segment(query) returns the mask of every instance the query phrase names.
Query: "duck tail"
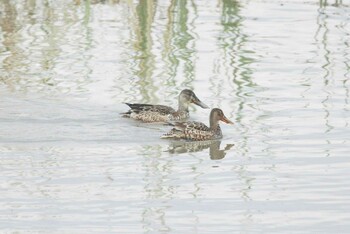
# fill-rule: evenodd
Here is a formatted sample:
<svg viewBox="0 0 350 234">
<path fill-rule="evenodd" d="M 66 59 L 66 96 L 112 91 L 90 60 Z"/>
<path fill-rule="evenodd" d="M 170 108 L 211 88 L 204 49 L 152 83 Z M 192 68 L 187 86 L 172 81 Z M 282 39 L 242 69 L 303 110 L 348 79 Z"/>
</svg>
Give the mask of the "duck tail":
<svg viewBox="0 0 350 234">
<path fill-rule="evenodd" d="M 132 103 L 122 102 L 127 105 L 132 109 L 141 110 L 142 110 L 142 109 L 151 107 L 154 105 L 148 104 Z"/>
<path fill-rule="evenodd" d="M 120 117 L 129 118 L 131 117 L 131 111 L 126 112 L 120 113 L 118 113 L 122 116 Z"/>
<path fill-rule="evenodd" d="M 131 109 L 135 109 L 138 105 L 139 104 L 135 104 L 124 102 L 123 103 L 125 104 L 131 108 Z"/>
</svg>

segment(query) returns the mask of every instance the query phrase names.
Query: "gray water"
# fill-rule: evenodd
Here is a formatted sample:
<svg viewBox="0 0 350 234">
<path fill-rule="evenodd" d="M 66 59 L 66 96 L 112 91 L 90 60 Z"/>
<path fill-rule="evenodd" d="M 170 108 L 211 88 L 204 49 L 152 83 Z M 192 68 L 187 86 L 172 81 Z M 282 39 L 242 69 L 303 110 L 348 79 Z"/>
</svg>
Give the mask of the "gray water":
<svg viewBox="0 0 350 234">
<path fill-rule="evenodd" d="M 0 233 L 350 233 L 350 97 L 350 1 L 280 1 L 274 0 L 258 1 L 190 1 L 64 0 L 58 1 L 36 0 L 1 0 L 0 5 Z M 144 124 L 120 117 L 119 113 L 128 110 L 123 102 L 155 103 L 176 106 L 178 93 L 185 88 L 193 89 L 199 98 L 211 107 L 220 107 L 236 125 L 221 125 L 225 137 L 220 141 L 199 143 L 169 141 L 158 138 L 170 128 L 157 124 Z M 191 106 L 191 119 L 208 123 L 209 110 Z"/>
</svg>

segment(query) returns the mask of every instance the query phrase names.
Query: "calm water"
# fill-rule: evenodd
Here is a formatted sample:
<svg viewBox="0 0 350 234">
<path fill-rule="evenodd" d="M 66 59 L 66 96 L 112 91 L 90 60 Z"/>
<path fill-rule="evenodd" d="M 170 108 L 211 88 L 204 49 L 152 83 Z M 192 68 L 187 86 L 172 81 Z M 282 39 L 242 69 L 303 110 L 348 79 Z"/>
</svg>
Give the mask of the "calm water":
<svg viewBox="0 0 350 234">
<path fill-rule="evenodd" d="M 196 1 L 174 0 L 169 1 L 77 0 L 48 1 L 44 0 L 0 0 L 0 231 L 4 233 L 350 233 L 350 2 L 344 1 L 244 1 L 212 0 Z M 209 106 L 222 108 L 228 117 L 235 122 L 234 126 L 222 125 L 224 137 L 221 141 L 200 143 L 176 142 L 158 139 L 169 127 L 155 124 L 143 124 L 118 116 L 128 108 L 121 102 L 159 103 L 176 106 L 178 93 L 184 88 L 191 88 Z M 209 111 L 191 106 L 192 119 L 207 123 Z"/>
</svg>

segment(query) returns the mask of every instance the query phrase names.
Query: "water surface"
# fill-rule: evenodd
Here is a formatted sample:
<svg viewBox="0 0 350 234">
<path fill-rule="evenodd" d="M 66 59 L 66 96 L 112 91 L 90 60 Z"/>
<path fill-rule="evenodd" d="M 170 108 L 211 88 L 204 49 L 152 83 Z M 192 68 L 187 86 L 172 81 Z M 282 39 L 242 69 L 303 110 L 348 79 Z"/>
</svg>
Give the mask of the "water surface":
<svg viewBox="0 0 350 234">
<path fill-rule="evenodd" d="M 350 54 L 350 6 L 348 1 L 231 1 L 227 0 L 217 1 L 123 1 L 73 0 L 51 1 L 1 0 L 0 8 L 0 231 L 11 233 L 267 233 L 347 233 L 350 229 L 350 184 L 349 180 L 350 126 L 349 100 Z M 161 103 L 176 107 L 178 93 L 185 88 L 192 88 L 200 99 L 212 107 L 220 107 L 236 125 L 232 126 L 222 125 L 224 138 L 219 141 L 198 143 L 167 141 L 158 138 L 170 128 L 157 124 L 144 124 L 120 117 L 118 113 L 128 110 L 122 102 Z M 209 111 L 192 106 L 190 118 L 207 123 Z"/>
</svg>

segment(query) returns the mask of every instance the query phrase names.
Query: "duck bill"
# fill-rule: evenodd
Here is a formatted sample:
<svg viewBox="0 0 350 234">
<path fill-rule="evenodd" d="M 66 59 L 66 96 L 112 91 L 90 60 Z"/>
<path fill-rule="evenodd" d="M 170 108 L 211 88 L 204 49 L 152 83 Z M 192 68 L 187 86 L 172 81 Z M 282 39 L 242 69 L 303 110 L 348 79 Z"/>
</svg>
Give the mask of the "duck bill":
<svg viewBox="0 0 350 234">
<path fill-rule="evenodd" d="M 208 106 L 197 98 L 198 97 L 194 97 L 192 101 L 192 103 L 193 103 L 205 109 L 209 109 L 209 106 Z"/>
<path fill-rule="evenodd" d="M 223 116 L 221 119 L 221 121 L 222 121 L 228 124 L 232 124 L 234 123 L 225 117 L 227 116 Z"/>
</svg>

